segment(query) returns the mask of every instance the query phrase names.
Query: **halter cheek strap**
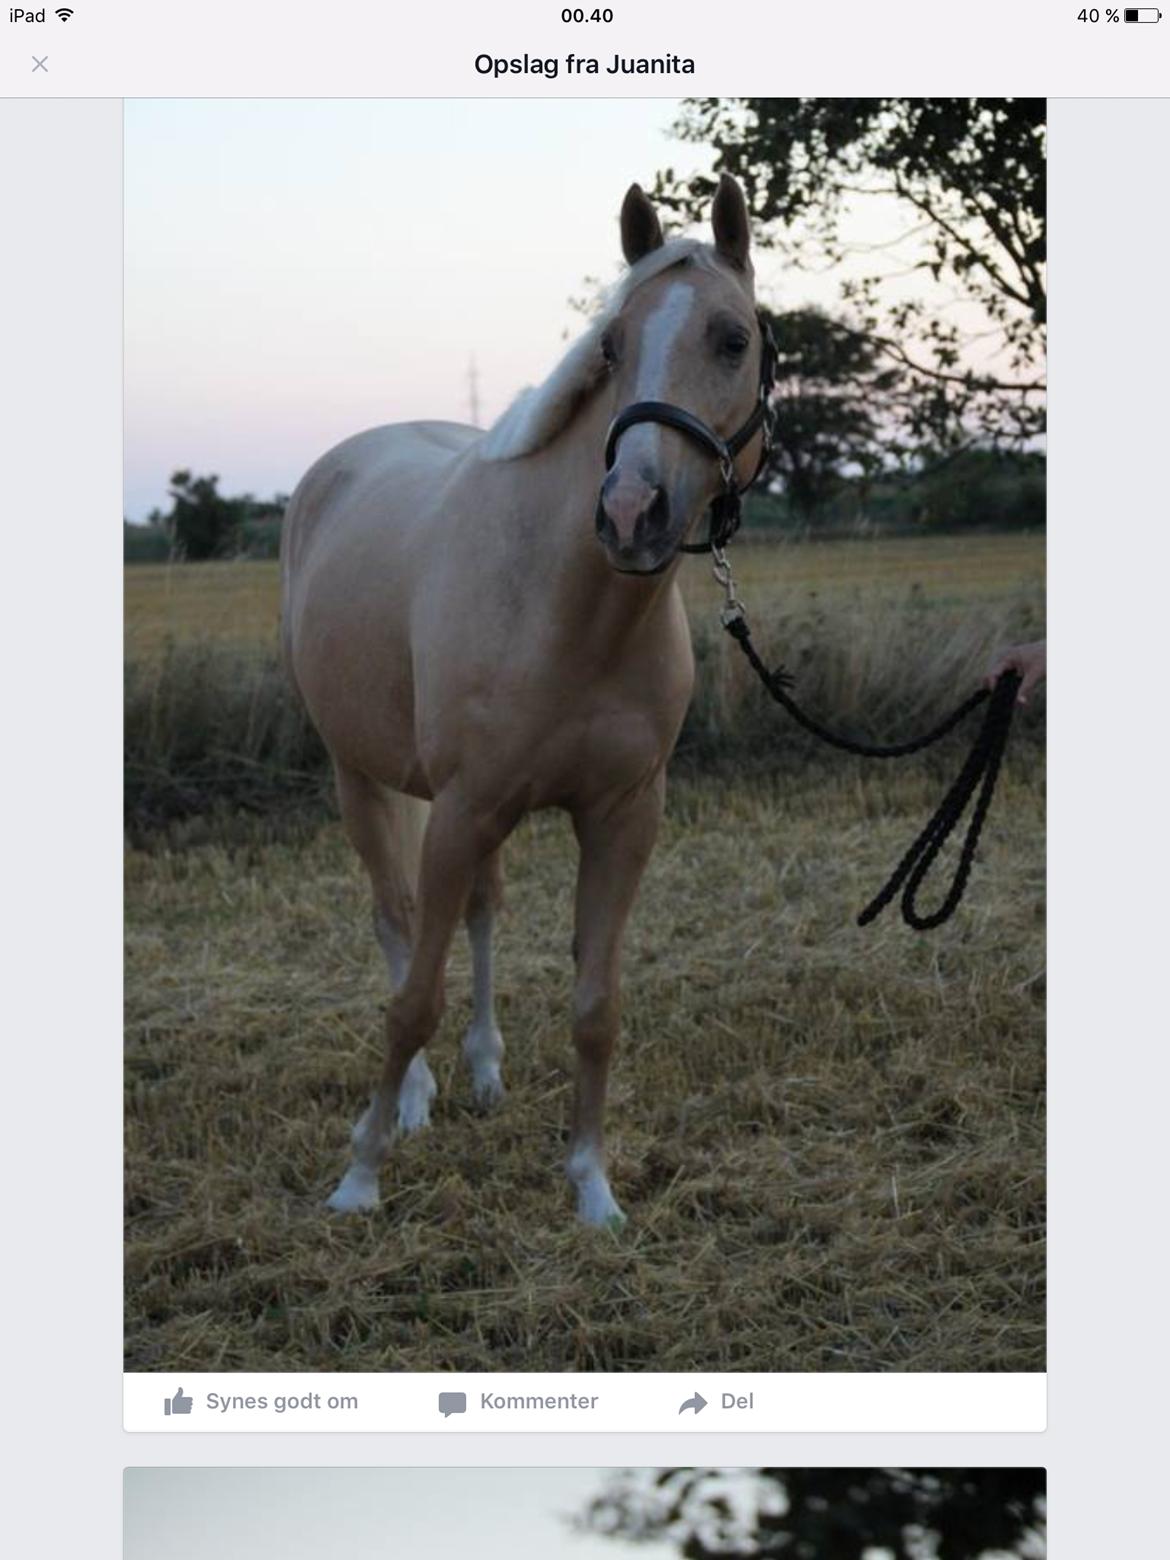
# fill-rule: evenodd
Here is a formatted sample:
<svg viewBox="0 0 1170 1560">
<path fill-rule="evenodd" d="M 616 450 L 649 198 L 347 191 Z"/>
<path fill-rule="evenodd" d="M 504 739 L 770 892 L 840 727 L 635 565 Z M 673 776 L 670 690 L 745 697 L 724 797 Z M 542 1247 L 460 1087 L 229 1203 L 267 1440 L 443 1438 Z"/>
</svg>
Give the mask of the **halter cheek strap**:
<svg viewBox="0 0 1170 1560">
<path fill-rule="evenodd" d="M 631 404 L 615 417 L 607 432 L 604 454 L 606 470 L 612 469 L 619 439 L 629 428 L 648 421 L 673 428 L 703 447 L 719 462 L 724 490 L 712 501 L 708 513 L 708 539 L 704 543 L 680 544 L 679 550 L 688 553 L 704 553 L 723 547 L 740 525 L 742 514 L 742 492 L 757 480 L 771 450 L 773 416 L 769 401 L 775 378 L 776 350 L 771 329 L 763 314 L 757 311 L 757 321 L 761 335 L 760 377 L 756 404 L 745 423 L 726 441 L 700 419 L 686 410 L 666 402 L 646 401 Z M 764 432 L 759 459 L 750 480 L 741 488 L 734 473 L 734 460 L 760 431 Z"/>
</svg>

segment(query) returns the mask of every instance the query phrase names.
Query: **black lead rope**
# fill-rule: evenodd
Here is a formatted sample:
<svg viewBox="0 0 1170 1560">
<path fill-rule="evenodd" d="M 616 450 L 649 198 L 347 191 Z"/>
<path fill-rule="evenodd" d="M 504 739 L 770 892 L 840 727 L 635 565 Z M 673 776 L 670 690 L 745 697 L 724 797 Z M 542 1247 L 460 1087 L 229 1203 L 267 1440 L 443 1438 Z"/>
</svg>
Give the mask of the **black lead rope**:
<svg viewBox="0 0 1170 1560">
<path fill-rule="evenodd" d="M 753 646 L 747 621 L 738 607 L 724 613 L 723 623 L 774 700 L 811 734 L 842 751 L 868 758 L 896 758 L 922 751 L 944 738 L 980 705 L 987 704 L 985 715 L 965 763 L 924 828 L 909 846 L 888 881 L 857 917 L 860 927 L 872 923 L 901 891 L 901 913 L 907 925 L 922 932 L 940 926 L 952 916 L 965 892 L 976 850 L 991 803 L 1010 730 L 1021 679 L 1013 670 L 1002 673 L 992 690 L 979 689 L 933 729 L 916 740 L 888 746 L 867 745 L 834 734 L 805 713 L 786 690 L 793 680 L 783 669 L 771 673 Z M 937 909 L 926 914 L 918 908 L 918 894 L 946 842 L 978 792 L 949 891 Z"/>
<path fill-rule="evenodd" d="M 680 544 L 680 552 L 713 554 L 716 579 L 728 593 L 721 619 L 774 699 L 808 732 L 837 749 L 864 757 L 895 758 L 919 752 L 941 740 L 981 704 L 987 703 L 985 716 L 963 768 L 923 830 L 911 844 L 888 881 L 857 918 L 859 926 L 872 922 L 901 890 L 901 911 L 906 924 L 919 931 L 935 928 L 949 919 L 962 899 L 991 801 L 1009 734 L 1020 677 L 1011 670 L 1002 674 L 992 691 L 978 690 L 935 728 L 917 740 L 889 746 L 871 746 L 840 737 L 805 714 L 785 690 L 791 679 L 781 670 L 769 672 L 755 650 L 723 549 L 741 524 L 743 488 L 752 486 L 767 464 L 774 430 L 770 400 L 775 381 L 777 349 L 764 313 L 756 311 L 761 340 L 756 405 L 740 428 L 727 439 L 686 409 L 658 401 L 636 402 L 617 414 L 607 433 L 604 454 L 606 471 L 613 467 L 621 434 L 639 423 L 654 422 L 677 430 L 718 461 L 722 486 L 708 510 L 708 537 L 703 543 Z M 929 915 L 919 911 L 917 901 L 921 886 L 977 791 L 976 800 L 951 885 L 940 907 Z M 759 454 L 752 477 L 741 487 L 733 462 L 757 434 L 762 434 Z M 597 514 L 600 527 L 604 500 L 599 493 Z"/>
</svg>

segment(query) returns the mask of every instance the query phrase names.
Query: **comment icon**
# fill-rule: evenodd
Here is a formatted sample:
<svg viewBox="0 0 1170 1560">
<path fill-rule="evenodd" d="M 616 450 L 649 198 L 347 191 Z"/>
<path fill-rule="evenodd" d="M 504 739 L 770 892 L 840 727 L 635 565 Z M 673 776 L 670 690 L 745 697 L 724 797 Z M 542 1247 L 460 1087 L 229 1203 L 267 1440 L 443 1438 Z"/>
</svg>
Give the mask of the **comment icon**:
<svg viewBox="0 0 1170 1560">
<path fill-rule="evenodd" d="M 462 1414 L 467 1412 L 467 1397 L 465 1392 L 459 1391 L 446 1391 L 438 1393 L 438 1409 L 445 1419 L 453 1414 Z"/>
</svg>

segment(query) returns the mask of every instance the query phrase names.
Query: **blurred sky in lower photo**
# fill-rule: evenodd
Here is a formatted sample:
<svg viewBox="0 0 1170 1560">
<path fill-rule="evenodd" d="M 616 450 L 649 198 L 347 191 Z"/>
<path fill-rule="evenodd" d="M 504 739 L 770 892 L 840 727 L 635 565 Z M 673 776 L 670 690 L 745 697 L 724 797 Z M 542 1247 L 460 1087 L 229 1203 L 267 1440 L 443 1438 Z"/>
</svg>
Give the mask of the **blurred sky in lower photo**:
<svg viewBox="0 0 1170 1560">
<path fill-rule="evenodd" d="M 166 501 L 168 478 L 178 468 L 220 475 L 226 493 L 290 491 L 310 463 L 338 440 L 372 425 L 416 418 L 469 419 L 469 363 L 477 362 L 481 424 L 489 424 L 524 385 L 541 381 L 584 322 L 569 300 L 589 296 L 588 277 L 612 281 L 621 263 L 617 213 L 630 182 L 652 186 L 657 170 L 710 170 L 711 151 L 671 137 L 680 106 L 673 99 L 412 100 L 128 100 L 125 110 L 125 514 L 136 521 Z M 795 273 L 775 251 L 756 252 L 757 294 L 773 307 L 836 306 L 844 268 Z M 907 226 L 905 211 L 889 197 L 869 197 L 852 219 L 852 238 L 879 248 Z M 924 290 L 920 272 L 907 283 L 891 265 L 892 286 Z M 857 271 L 873 269 L 873 253 L 858 256 Z"/>
<path fill-rule="evenodd" d="M 678 1560 L 675 1547 L 662 1544 L 629 1545 L 573 1532 L 569 1523 L 604 1486 L 608 1473 L 593 1469 L 133 1468 L 126 1471 L 124 1560 L 394 1560 L 398 1555 L 436 1560 L 619 1560 L 636 1553 L 640 1560 Z"/>
</svg>

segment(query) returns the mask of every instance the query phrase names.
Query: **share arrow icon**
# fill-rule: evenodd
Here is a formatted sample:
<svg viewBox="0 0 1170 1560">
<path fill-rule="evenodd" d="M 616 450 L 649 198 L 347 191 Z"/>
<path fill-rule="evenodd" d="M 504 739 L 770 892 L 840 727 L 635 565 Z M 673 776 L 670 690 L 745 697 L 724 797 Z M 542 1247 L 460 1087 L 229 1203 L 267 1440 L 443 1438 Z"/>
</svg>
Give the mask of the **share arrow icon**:
<svg viewBox="0 0 1170 1560">
<path fill-rule="evenodd" d="M 707 1401 L 700 1393 L 696 1392 L 693 1397 L 683 1402 L 678 1411 L 680 1415 L 689 1409 L 693 1410 L 696 1415 L 702 1411 L 707 1405 Z"/>
</svg>

